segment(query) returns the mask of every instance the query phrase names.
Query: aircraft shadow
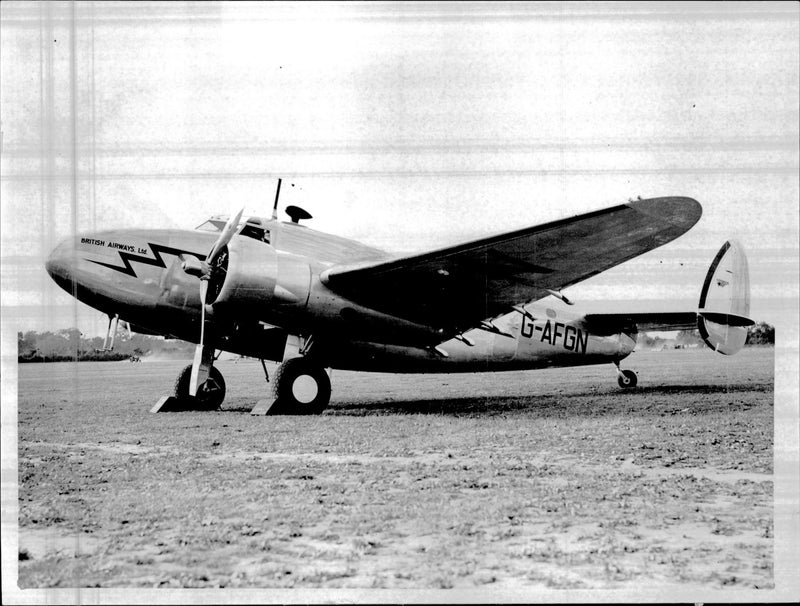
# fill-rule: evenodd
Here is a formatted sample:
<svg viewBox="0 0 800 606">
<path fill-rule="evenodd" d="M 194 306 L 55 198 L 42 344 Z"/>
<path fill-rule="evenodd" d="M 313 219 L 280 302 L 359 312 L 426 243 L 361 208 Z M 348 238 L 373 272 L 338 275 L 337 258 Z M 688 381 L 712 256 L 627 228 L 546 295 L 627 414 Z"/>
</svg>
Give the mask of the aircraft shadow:
<svg viewBox="0 0 800 606">
<path fill-rule="evenodd" d="M 639 387 L 625 391 L 610 387 L 558 393 L 534 393 L 527 395 L 490 395 L 440 398 L 423 396 L 389 401 L 364 400 L 352 401 L 334 401 L 325 411 L 324 415 L 347 416 L 418 415 L 487 416 L 530 413 L 538 417 L 555 416 L 592 416 L 623 413 L 672 414 L 676 411 L 701 405 L 706 409 L 712 402 L 686 399 L 703 396 L 755 392 L 773 394 L 774 388 L 773 383 L 740 383 L 734 384 L 667 385 Z M 255 403 L 245 399 L 238 399 L 223 406 L 221 412 L 250 413 Z M 714 399 L 714 406 L 752 406 L 731 401 L 724 397 Z"/>
<path fill-rule="evenodd" d="M 704 385 L 651 386 L 624 391 L 614 389 L 604 390 L 599 389 L 565 393 L 504 396 L 476 396 L 449 398 L 425 398 L 375 402 L 333 402 L 324 413 L 329 415 L 360 416 L 399 414 L 449 415 L 458 416 L 497 416 L 509 414 L 531 414 L 538 417 L 555 416 L 593 416 L 625 413 L 672 414 L 687 407 L 707 409 L 709 405 L 729 407 L 751 406 L 730 401 L 726 398 L 715 398 L 714 402 L 690 399 L 716 394 L 729 394 L 751 392 L 773 393 L 772 383 L 746 383 L 727 385 L 712 384 Z"/>
</svg>

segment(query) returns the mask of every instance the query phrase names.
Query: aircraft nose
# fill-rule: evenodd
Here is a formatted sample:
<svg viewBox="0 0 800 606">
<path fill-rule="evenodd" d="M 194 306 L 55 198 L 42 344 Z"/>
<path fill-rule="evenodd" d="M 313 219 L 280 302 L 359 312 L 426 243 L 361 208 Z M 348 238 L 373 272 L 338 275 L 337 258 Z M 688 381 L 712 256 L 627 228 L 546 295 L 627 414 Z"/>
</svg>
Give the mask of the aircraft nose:
<svg viewBox="0 0 800 606">
<path fill-rule="evenodd" d="M 45 268 L 48 273 L 58 285 L 67 290 L 71 290 L 71 283 L 73 279 L 73 273 L 76 260 L 76 251 L 72 241 L 65 241 L 58 245 L 51 253 L 45 263 Z"/>
</svg>

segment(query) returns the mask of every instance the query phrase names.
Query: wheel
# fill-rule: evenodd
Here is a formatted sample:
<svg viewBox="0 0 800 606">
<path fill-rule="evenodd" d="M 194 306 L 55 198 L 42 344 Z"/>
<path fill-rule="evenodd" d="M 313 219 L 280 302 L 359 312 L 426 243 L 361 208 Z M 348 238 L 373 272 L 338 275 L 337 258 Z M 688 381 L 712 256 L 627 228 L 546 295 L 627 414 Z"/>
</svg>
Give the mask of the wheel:
<svg viewBox="0 0 800 606">
<path fill-rule="evenodd" d="M 184 408 L 190 409 L 211 410 L 218 409 L 224 400 L 226 389 L 225 382 L 221 373 L 216 367 L 212 366 L 207 380 L 200 385 L 196 396 L 190 396 L 189 393 L 192 365 L 187 365 L 180 373 L 176 381 L 174 394 Z"/>
<path fill-rule="evenodd" d="M 622 370 L 618 377 L 618 383 L 620 387 L 624 389 L 636 387 L 637 383 L 637 376 L 635 372 L 631 370 Z"/>
<path fill-rule="evenodd" d="M 272 409 L 275 414 L 302 415 L 319 414 L 326 408 L 329 402 L 331 393 L 331 386 L 329 377 L 323 368 L 302 357 L 290 359 L 281 364 L 274 378 L 273 393 L 276 402 Z"/>
</svg>

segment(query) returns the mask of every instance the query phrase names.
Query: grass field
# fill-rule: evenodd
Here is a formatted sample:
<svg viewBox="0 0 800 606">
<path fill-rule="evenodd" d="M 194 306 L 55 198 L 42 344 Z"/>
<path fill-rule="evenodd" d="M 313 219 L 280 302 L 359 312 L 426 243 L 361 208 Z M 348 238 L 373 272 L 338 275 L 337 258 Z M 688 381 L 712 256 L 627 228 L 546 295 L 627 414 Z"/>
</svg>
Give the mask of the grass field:
<svg viewBox="0 0 800 606">
<path fill-rule="evenodd" d="M 472 375 L 376 375 L 334 371 L 332 406 L 320 417 L 252 417 L 247 413 L 267 388 L 258 362 L 220 362 L 229 396 L 221 411 L 148 414 L 157 397 L 168 392 L 181 365 L 177 362 L 42 364 L 19 366 L 19 587 L 608 588 L 671 586 L 706 588 L 765 588 L 773 585 L 773 349 L 752 347 L 731 358 L 703 350 L 634 353 L 623 366 L 639 372 L 639 389 L 619 391 L 613 366 Z"/>
</svg>

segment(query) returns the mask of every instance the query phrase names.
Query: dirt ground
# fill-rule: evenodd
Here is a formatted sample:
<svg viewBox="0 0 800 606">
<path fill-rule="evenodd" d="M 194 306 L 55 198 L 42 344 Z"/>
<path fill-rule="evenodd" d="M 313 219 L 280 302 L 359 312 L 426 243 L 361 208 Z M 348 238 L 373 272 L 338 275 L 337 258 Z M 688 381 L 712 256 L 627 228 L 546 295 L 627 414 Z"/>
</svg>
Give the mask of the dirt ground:
<svg viewBox="0 0 800 606">
<path fill-rule="evenodd" d="M 247 413 L 267 388 L 258 361 L 220 362 L 229 388 L 223 411 L 149 414 L 149 408 L 170 389 L 182 362 L 28 364 L 19 366 L 19 587 L 484 588 L 557 588 L 596 589 L 641 587 L 764 588 L 773 587 L 773 349 L 752 347 L 731 358 L 700 350 L 634 353 L 623 366 L 639 372 L 639 388 L 621 392 L 612 366 L 471 375 L 381 375 L 334 371 L 332 406 L 320 417 L 252 417 Z"/>
</svg>

